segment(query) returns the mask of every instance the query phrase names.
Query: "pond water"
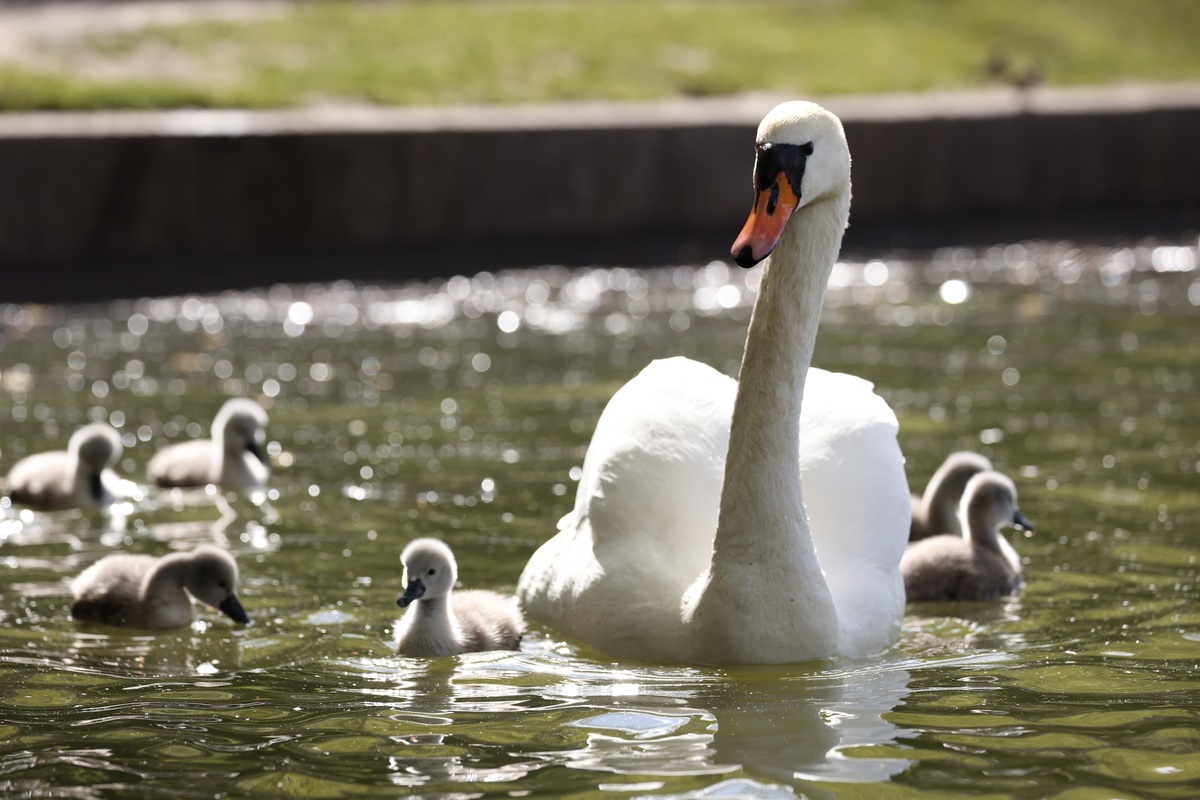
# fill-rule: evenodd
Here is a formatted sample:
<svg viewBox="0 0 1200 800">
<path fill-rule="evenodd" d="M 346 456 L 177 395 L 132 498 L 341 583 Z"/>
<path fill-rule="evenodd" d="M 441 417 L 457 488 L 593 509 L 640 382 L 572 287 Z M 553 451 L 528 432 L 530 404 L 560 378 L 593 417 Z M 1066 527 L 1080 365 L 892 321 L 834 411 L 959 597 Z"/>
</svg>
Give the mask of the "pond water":
<svg viewBox="0 0 1200 800">
<path fill-rule="evenodd" d="M 1195 797 L 1200 777 L 1200 609 L 1196 579 L 1200 546 L 1200 272 L 1195 238 L 1112 249 L 1045 243 L 843 262 L 834 270 L 815 363 L 868 377 L 897 412 L 913 485 L 918 491 L 949 450 L 978 449 L 1014 478 L 1035 535 L 1008 532 L 1026 562 L 1024 592 L 995 602 L 910 605 L 899 644 L 877 658 L 754 668 L 665 667 L 614 659 L 534 625 L 519 652 L 423 660 L 396 657 L 389 643 L 401 587 L 400 549 L 414 536 L 438 535 L 457 550 L 463 584 L 512 592 L 523 564 L 569 508 L 590 433 L 608 397 L 651 358 L 683 353 L 734 374 L 759 273 L 718 264 L 651 271 L 538 269 L 394 287 L 336 284 L 113 303 L 102 307 L 0 307 L 0 471 L 30 452 L 61 447 L 77 425 L 108 419 L 126 438 L 120 472 L 140 482 L 157 443 L 202 435 L 225 396 L 251 395 L 268 408 L 273 477 L 265 498 L 155 492 L 110 514 L 0 510 L 0 793 L 88 797 L 144 796 L 729 797 Z M 229 546 L 242 567 L 242 600 L 254 622 L 245 629 L 206 609 L 190 628 L 154 633 L 80 625 L 69 620 L 69 578 L 113 549 L 159 554 L 203 542 Z"/>
</svg>

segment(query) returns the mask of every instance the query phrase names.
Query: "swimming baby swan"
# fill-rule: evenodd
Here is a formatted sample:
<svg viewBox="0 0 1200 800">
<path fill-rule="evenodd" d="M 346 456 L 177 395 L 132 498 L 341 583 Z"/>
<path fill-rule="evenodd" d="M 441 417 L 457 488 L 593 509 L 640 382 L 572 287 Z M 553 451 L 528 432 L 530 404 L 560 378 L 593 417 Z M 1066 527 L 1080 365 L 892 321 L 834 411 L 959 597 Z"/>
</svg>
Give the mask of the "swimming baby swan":
<svg viewBox="0 0 1200 800">
<path fill-rule="evenodd" d="M 263 485 L 268 477 L 267 457 L 263 448 L 264 430 L 267 420 L 266 412 L 253 401 L 243 398 L 232 398 L 224 404 L 214 419 L 211 439 L 199 439 L 165 447 L 152 458 L 148 466 L 149 476 L 160 487 L 194 487 L 212 483 L 227 488 L 251 488 Z"/>
<path fill-rule="evenodd" d="M 420 657 L 455 655 L 470 652 L 518 649 L 524 628 L 524 620 L 514 602 L 498 593 L 486 590 L 452 591 L 457 578 L 456 561 L 449 547 L 437 539 L 423 538 L 410 542 L 401 555 L 404 571 L 405 592 L 396 600 L 402 608 L 414 604 L 404 615 L 396 630 L 397 651 L 400 655 Z"/>
<path fill-rule="evenodd" d="M 14 501 L 38 510 L 59 510 L 71 508 L 97 508 L 107 506 L 114 501 L 117 477 L 109 468 L 120 456 L 122 449 L 121 437 L 115 429 L 105 423 L 91 423 L 80 428 L 70 437 L 67 451 L 50 451 L 30 456 L 16 463 L 8 474 L 8 493 Z"/>
<path fill-rule="evenodd" d="M 171 628 L 189 624 L 195 617 L 192 597 L 218 609 L 236 622 L 244 624 L 250 621 L 237 596 L 238 572 L 236 562 L 227 552 L 211 545 L 201 545 L 189 553 L 175 553 L 159 558 L 143 555 L 116 554 L 107 556 L 86 569 L 72 583 L 73 602 L 71 613 L 75 620 L 145 628 Z"/>
<path fill-rule="evenodd" d="M 967 532 L 963 535 L 943 534 L 909 544 L 899 564 L 908 601 L 929 600 L 972 600 L 989 599 L 1013 592 L 1023 584 L 1019 557 L 1014 549 L 1000 534 L 999 528 L 1009 524 L 1032 532 L 1033 526 L 1016 507 L 1016 488 L 1011 480 L 998 472 L 984 471 L 972 477 L 966 486 L 959 509 L 960 523 Z"/>
<path fill-rule="evenodd" d="M 957 516 L 958 507 L 966 485 L 971 478 L 981 472 L 992 469 L 992 463 L 985 457 L 974 452 L 961 451 L 951 453 L 931 478 L 922 497 L 911 497 L 912 513 L 909 541 L 916 541 L 940 534 L 962 534 L 962 529 Z"/>
</svg>

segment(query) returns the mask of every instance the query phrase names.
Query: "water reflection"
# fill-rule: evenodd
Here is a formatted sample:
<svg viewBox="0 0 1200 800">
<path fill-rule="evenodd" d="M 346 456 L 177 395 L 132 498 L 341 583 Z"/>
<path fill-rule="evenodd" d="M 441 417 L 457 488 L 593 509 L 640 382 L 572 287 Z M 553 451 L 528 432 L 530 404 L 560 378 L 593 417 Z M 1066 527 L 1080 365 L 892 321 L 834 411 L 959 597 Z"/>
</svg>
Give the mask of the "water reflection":
<svg viewBox="0 0 1200 800">
<path fill-rule="evenodd" d="M 1048 795 L 1079 786 L 1138 796 L 1169 795 L 1193 777 L 1200 622 L 1195 609 L 1199 458 L 1192 325 L 1200 299 L 1195 240 L 1105 249 L 1042 242 L 841 262 L 830 281 L 816 363 L 868 377 L 897 412 L 913 485 L 921 485 L 951 449 L 980 450 L 1014 478 L 1039 533 L 1019 543 L 1028 584 L 1020 596 L 993 603 L 911 607 L 898 649 L 870 661 L 724 670 L 618 662 L 537 629 L 517 653 L 422 661 L 395 658 L 390 642 L 403 543 L 418 536 L 439 535 L 454 547 L 470 585 L 511 591 L 523 564 L 568 507 L 593 424 L 611 393 L 653 357 L 679 353 L 735 371 L 758 275 L 717 264 L 658 270 L 548 268 L 400 286 L 288 286 L 203 297 L 126 300 L 95 309 L 0 306 L 0 464 L 58 446 L 81 423 L 106 420 L 122 433 L 121 473 L 140 486 L 157 441 L 202 435 L 200 424 L 225 395 L 251 395 L 268 410 L 272 482 L 262 497 L 147 491 L 114 514 L 29 512 L 0 500 L 0 630 L 0 771 L 9 791 L 82 796 L 141 790 L 149 780 L 171 792 L 360 796 L 408 791 L 458 797 L 514 794 L 715 797 L 911 793 Z M 233 549 L 253 625 L 241 630 L 205 610 L 194 627 L 154 634 L 77 626 L 69 621 L 69 579 L 113 548 L 160 554 L 209 541 Z"/>
</svg>

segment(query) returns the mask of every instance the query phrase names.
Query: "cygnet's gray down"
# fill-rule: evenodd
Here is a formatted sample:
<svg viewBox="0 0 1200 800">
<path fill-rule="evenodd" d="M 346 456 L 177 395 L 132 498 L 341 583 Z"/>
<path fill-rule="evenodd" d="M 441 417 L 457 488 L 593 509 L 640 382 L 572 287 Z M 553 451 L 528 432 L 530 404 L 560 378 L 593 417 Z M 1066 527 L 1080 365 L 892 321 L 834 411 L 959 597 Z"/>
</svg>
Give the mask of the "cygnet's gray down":
<svg viewBox="0 0 1200 800">
<path fill-rule="evenodd" d="M 456 561 L 450 548 L 437 539 L 423 538 L 412 541 L 402 553 L 405 591 L 397 600 L 398 606 L 410 607 L 397 626 L 396 636 L 397 650 L 400 655 L 420 657 L 455 655 L 470 652 L 518 649 L 524 628 L 524 619 L 513 599 L 488 590 L 453 591 L 457 576 Z"/>
<path fill-rule="evenodd" d="M 170 628 L 188 624 L 195 618 L 192 597 L 218 609 L 236 622 L 244 624 L 250 621 L 237 596 L 238 572 L 236 562 L 227 552 L 211 545 L 201 545 L 189 553 L 175 553 L 159 558 L 143 555 L 117 554 L 107 556 L 89 567 L 76 578 L 72 585 L 73 601 L 71 613 L 75 620 L 145 628 Z"/>
<path fill-rule="evenodd" d="M 912 518 L 909 541 L 916 541 L 940 534 L 952 534 L 961 535 L 962 529 L 957 516 L 958 507 L 965 488 L 969 480 L 978 473 L 992 469 L 992 464 L 985 456 L 968 451 L 958 451 L 950 454 L 931 478 L 922 497 L 912 496 Z"/>
<path fill-rule="evenodd" d="M 267 415 L 259 405 L 245 398 L 232 398 L 224 404 L 214 419 L 211 439 L 198 439 L 162 448 L 149 462 L 148 473 L 154 484 L 163 487 L 191 487 L 216 484 L 226 488 L 253 488 L 263 485 L 268 477 L 267 458 L 263 445 Z"/>
<path fill-rule="evenodd" d="M 1001 526 L 1012 525 L 1032 532 L 1033 526 L 1016 507 L 1016 488 L 1010 479 L 997 472 L 985 471 L 974 476 L 967 484 L 959 509 L 960 522 L 967 532 L 966 536 L 943 534 L 912 543 L 907 547 L 900 564 L 908 601 L 929 600 L 972 600 L 989 599 L 1015 592 L 1023 583 L 1019 555 L 998 531 Z"/>
<path fill-rule="evenodd" d="M 109 467 L 116 462 L 122 451 L 121 438 L 117 431 L 106 423 L 91 423 L 80 428 L 70 437 L 67 451 L 50 451 L 32 455 L 16 463 L 10 471 L 7 480 L 7 492 L 14 502 L 39 510 L 59 510 L 73 508 L 97 508 L 107 506 L 114 501 L 118 478 Z"/>
</svg>

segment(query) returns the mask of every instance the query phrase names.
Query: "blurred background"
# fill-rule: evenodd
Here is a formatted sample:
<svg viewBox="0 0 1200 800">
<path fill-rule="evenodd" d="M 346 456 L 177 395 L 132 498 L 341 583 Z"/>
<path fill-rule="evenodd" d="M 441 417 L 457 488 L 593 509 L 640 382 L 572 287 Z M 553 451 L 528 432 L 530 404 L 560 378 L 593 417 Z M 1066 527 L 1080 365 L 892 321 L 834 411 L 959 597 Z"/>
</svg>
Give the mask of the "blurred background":
<svg viewBox="0 0 1200 800">
<path fill-rule="evenodd" d="M 721 256 L 746 206 L 752 131 L 764 112 L 784 97 L 819 97 L 844 118 L 856 161 L 856 201 L 848 247 L 922 247 L 1043 236 L 1177 231 L 1196 216 L 1198 110 L 1200 7 L 1186 0 L 1054 2 L 849 0 L 798 2 L 710 0 L 287 2 L 280 0 L 173 0 L 46 2 L 0 2 L 0 263 L 21 274 L 9 284 L 10 299 L 70 300 L 337 278 L 423 277 L 539 263 L 644 265 L 702 261 Z M 56 264 L 80 278 L 46 284 L 38 264 Z M 96 264 L 121 265 L 104 281 L 90 279 Z"/>
</svg>

